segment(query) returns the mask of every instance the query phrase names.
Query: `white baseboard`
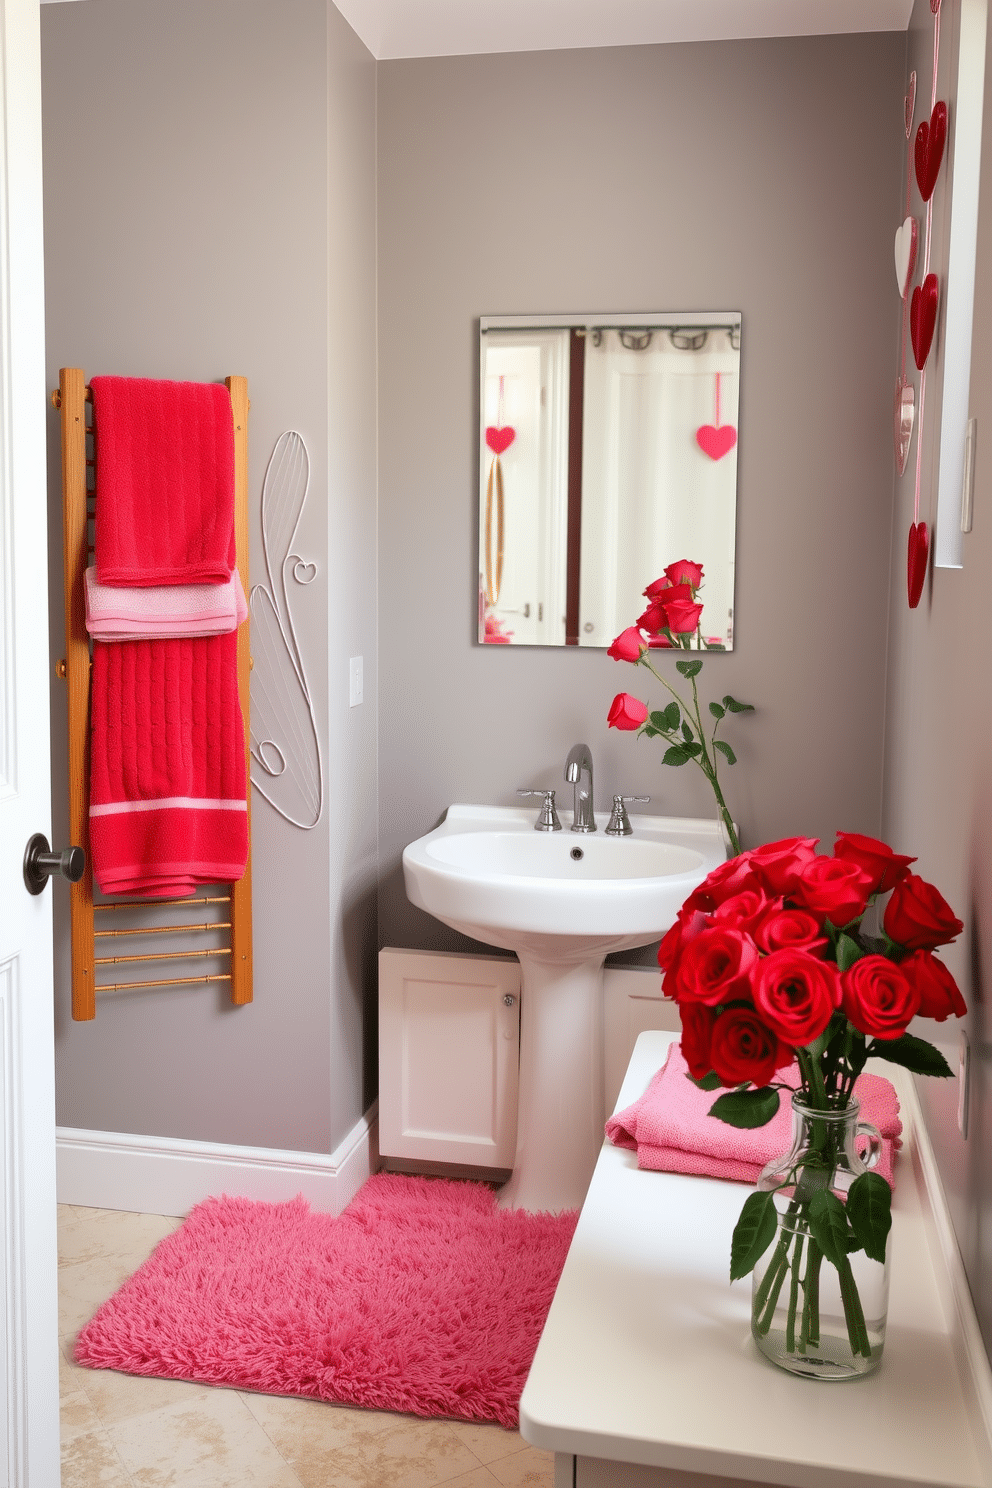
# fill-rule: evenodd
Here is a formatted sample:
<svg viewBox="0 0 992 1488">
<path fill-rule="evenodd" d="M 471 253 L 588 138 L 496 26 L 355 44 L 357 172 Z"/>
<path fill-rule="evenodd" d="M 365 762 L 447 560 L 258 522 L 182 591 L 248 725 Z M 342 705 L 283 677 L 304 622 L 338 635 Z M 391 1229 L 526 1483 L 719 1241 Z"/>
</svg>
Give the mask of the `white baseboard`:
<svg viewBox="0 0 992 1488">
<path fill-rule="evenodd" d="M 182 1216 L 205 1198 L 224 1194 L 278 1203 L 302 1194 L 317 1211 L 339 1214 L 379 1165 L 377 1101 L 329 1155 L 57 1127 L 57 1196 L 60 1203 L 135 1212 Z"/>
</svg>

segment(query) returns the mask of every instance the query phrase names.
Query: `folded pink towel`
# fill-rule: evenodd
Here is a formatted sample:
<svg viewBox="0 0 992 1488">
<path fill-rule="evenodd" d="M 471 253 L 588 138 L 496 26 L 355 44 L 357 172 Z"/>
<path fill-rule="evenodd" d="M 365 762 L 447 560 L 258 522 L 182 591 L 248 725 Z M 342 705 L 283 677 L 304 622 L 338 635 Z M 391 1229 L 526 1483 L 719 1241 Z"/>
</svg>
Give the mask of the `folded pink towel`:
<svg viewBox="0 0 992 1488">
<path fill-rule="evenodd" d="M 792 1129 L 791 1101 L 782 1099 L 776 1116 L 762 1128 L 737 1129 L 707 1114 L 719 1092 L 701 1091 L 689 1077 L 686 1063 L 676 1042 L 671 1046 L 665 1065 L 656 1073 L 644 1095 L 606 1123 L 606 1135 L 614 1145 L 636 1150 L 639 1168 L 716 1177 L 754 1184 L 767 1163 L 790 1149 Z M 902 1128 L 896 1091 L 886 1078 L 864 1073 L 855 1084 L 854 1094 L 861 1106 L 861 1120 L 876 1125 L 883 1138 L 882 1151 L 876 1169 L 892 1186 L 894 1155 Z M 799 1083 L 796 1067 L 779 1073 L 786 1083 Z"/>
<path fill-rule="evenodd" d="M 231 632 L 248 617 L 248 609 L 239 573 L 236 568 L 225 585 L 210 584 L 140 587 L 113 586 L 100 584 L 95 565 L 85 570 L 86 628 L 90 635 L 104 641 L 122 641 L 140 639 L 161 639 L 217 635 Z"/>
</svg>

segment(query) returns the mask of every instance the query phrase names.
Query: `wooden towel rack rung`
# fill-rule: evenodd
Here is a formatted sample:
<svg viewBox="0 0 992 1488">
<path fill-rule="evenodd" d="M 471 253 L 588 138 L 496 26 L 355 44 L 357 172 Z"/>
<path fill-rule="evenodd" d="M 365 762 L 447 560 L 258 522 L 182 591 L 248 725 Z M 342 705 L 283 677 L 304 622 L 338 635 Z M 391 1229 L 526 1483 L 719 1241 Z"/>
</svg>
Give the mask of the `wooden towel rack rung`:
<svg viewBox="0 0 992 1488">
<path fill-rule="evenodd" d="M 90 640 L 85 627 L 85 571 L 91 547 L 89 524 L 93 519 L 96 497 L 87 484 L 87 472 L 95 463 L 87 448 L 87 437 L 95 447 L 96 435 L 86 411 L 93 398 L 81 368 L 63 368 L 51 401 L 60 414 L 62 469 L 66 653 L 56 672 L 66 680 L 68 697 L 69 840 L 83 847 L 87 861 L 82 879 L 70 888 L 72 959 L 72 1017 L 80 1021 L 95 1017 L 96 993 L 228 981 L 233 1004 L 251 1003 L 253 978 L 251 852 L 244 876 L 226 894 L 184 899 L 110 901 L 94 905 L 89 833 Z M 245 594 L 249 592 L 248 549 L 247 381 L 243 376 L 225 379 L 231 396 L 235 451 L 235 535 L 238 567 Z M 231 971 L 190 977 L 103 984 L 96 981 L 96 968 L 117 961 L 171 959 L 230 954 Z M 214 931 L 230 931 L 230 945 L 208 950 L 181 950 L 99 958 L 94 955 L 96 938 L 167 934 L 182 930 L 192 934 Z M 154 923 L 156 911 L 174 904 L 190 910 L 209 903 L 230 905 L 228 920 L 180 925 Z M 247 623 L 238 629 L 238 688 L 245 728 L 246 782 L 248 777 L 250 655 Z M 94 913 L 129 910 L 148 921 L 140 926 L 96 931 Z M 248 797 L 250 842 L 250 787 Z"/>
</svg>

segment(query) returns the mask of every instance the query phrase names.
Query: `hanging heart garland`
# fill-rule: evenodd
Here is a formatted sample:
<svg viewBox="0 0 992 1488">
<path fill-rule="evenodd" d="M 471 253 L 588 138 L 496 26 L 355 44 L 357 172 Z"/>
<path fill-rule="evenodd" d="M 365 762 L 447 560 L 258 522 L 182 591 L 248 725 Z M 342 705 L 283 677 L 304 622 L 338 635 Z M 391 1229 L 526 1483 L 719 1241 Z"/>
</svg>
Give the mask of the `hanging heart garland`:
<svg viewBox="0 0 992 1488">
<path fill-rule="evenodd" d="M 715 423 L 701 426 L 696 430 L 696 439 L 700 449 L 714 461 L 718 461 L 733 449 L 737 442 L 737 430 L 732 424 L 720 425 L 721 372 L 715 375 Z"/>
<path fill-rule="evenodd" d="M 900 298 L 906 300 L 915 270 L 918 248 L 918 225 L 915 217 L 907 216 L 900 228 L 896 230 L 894 247 L 896 275 Z"/>
<path fill-rule="evenodd" d="M 491 451 L 498 456 L 505 452 L 515 440 L 516 432 L 512 426 L 486 426 L 486 442 Z"/>
<path fill-rule="evenodd" d="M 909 608 L 914 609 L 919 605 L 926 576 L 929 551 L 929 536 L 926 522 L 915 522 L 910 526 L 907 555 L 907 579 Z"/>
<path fill-rule="evenodd" d="M 945 148 L 948 116 L 946 103 L 938 101 L 934 106 L 929 123 L 925 120 L 921 122 L 917 131 L 915 143 L 915 169 L 917 182 L 923 202 L 929 202 L 935 187 Z"/>
<path fill-rule="evenodd" d="M 910 305 L 910 329 L 915 361 L 918 369 L 922 371 L 926 363 L 931 347 L 935 328 L 938 304 L 938 280 L 936 274 L 929 272 L 921 285 L 914 288 Z"/>
</svg>

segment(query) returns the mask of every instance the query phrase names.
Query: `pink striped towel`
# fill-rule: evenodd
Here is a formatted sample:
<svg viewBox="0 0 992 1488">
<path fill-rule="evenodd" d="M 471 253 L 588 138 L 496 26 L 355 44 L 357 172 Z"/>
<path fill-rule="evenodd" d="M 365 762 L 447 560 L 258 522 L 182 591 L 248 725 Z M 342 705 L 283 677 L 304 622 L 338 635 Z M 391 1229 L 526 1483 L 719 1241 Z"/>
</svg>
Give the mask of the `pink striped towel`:
<svg viewBox="0 0 992 1488">
<path fill-rule="evenodd" d="M 735 1128 L 707 1114 L 719 1092 L 704 1092 L 689 1078 L 687 1066 L 677 1043 L 672 1043 L 665 1065 L 656 1073 L 644 1095 L 606 1123 L 606 1135 L 613 1144 L 636 1151 L 639 1168 L 730 1179 L 754 1184 L 767 1163 L 790 1149 L 792 1125 L 791 1101 L 781 1099 L 777 1114 L 765 1126 L 748 1130 Z M 864 1073 L 856 1083 L 854 1093 L 861 1106 L 861 1120 L 875 1125 L 883 1137 L 882 1152 L 876 1170 L 893 1186 L 894 1155 L 900 1144 L 899 1102 L 892 1084 L 884 1078 Z M 799 1083 L 795 1067 L 779 1073 L 787 1083 Z"/>
<path fill-rule="evenodd" d="M 239 573 L 236 568 L 227 583 L 175 586 L 133 587 L 101 585 L 94 565 L 85 570 L 86 629 L 90 635 L 102 641 L 123 641 L 139 639 L 162 639 L 217 635 L 231 632 L 248 617 L 248 609 Z"/>
</svg>

